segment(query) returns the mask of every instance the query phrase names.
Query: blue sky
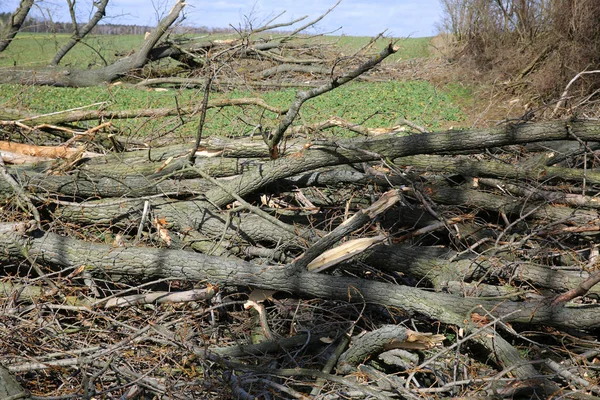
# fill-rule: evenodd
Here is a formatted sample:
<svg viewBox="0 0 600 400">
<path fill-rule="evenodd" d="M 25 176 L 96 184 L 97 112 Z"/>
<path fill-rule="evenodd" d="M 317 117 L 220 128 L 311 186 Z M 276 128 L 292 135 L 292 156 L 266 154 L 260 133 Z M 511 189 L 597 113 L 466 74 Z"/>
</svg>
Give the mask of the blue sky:
<svg viewBox="0 0 600 400">
<path fill-rule="evenodd" d="M 435 26 L 440 19 L 441 11 L 439 0 L 343 0 L 336 9 L 321 21 L 311 33 L 326 33 L 338 29 L 335 34 L 342 34 L 361 36 L 373 36 L 387 28 L 387 36 L 402 37 L 414 37 L 431 36 L 437 34 Z M 326 1 L 320 0 L 254 0 L 250 1 L 238 0 L 187 0 L 185 10 L 187 18 L 185 23 L 189 25 L 215 27 L 226 27 L 230 24 L 236 26 L 243 25 L 246 16 L 250 16 L 255 26 L 270 19 L 283 11 L 287 12 L 277 20 L 283 22 L 309 14 L 309 18 L 316 18 L 334 4 L 335 0 Z M 145 25 L 152 25 L 157 21 L 157 16 L 168 12 L 175 0 L 110 0 L 106 15 L 113 17 L 106 22 Z M 43 0 L 38 7 L 51 11 L 54 21 L 69 21 L 64 0 Z M 89 4 L 92 0 L 80 0 L 76 3 L 81 7 L 77 17 L 86 22 L 89 17 Z M 11 12 L 16 8 L 19 0 L 0 0 L 0 11 Z"/>
</svg>

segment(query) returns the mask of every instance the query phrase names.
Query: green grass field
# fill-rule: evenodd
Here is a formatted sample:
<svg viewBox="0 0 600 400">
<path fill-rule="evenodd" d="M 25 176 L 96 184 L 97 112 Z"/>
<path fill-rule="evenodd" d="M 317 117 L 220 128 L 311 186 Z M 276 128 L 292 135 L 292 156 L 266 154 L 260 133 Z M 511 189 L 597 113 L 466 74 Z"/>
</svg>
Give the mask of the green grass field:
<svg viewBox="0 0 600 400">
<path fill-rule="evenodd" d="M 308 124 L 322 121 L 332 116 L 337 116 L 354 123 L 362 123 L 367 127 L 390 127 L 401 117 L 432 129 L 460 126 L 465 117 L 459 106 L 470 95 L 459 87 L 439 88 L 423 80 L 417 81 L 353 82 L 307 102 L 303 107 L 300 118 L 295 122 Z M 198 89 L 171 90 L 160 92 L 123 85 L 82 88 L 62 88 L 14 85 L 0 85 L 0 107 L 16 108 L 39 114 L 54 112 L 106 101 L 104 106 L 110 110 L 139 109 L 196 105 L 201 101 L 202 94 Z M 250 132 L 258 122 L 266 127 L 274 126 L 276 122 L 274 114 L 252 107 L 236 108 L 231 107 L 209 111 L 204 135 L 240 135 Z M 126 52 L 139 46 L 142 40 L 141 36 L 97 36 L 89 39 L 90 46 L 78 45 L 65 59 L 62 64 L 85 68 L 89 65 L 99 66 L 103 65 L 102 57 L 109 63 L 119 57 L 114 54 Z M 56 50 L 66 40 L 67 36 L 20 34 L 6 52 L 0 54 L 0 65 L 46 65 Z M 179 117 L 159 121 L 138 119 L 114 121 L 114 125 L 124 134 L 137 138 L 160 137 L 166 132 L 171 132 L 181 138 L 193 137 L 196 130 L 196 117 L 189 121 L 184 117 L 185 124 L 181 126 Z M 285 109 L 289 106 L 296 93 L 294 89 L 267 91 L 233 91 L 225 93 L 211 93 L 211 100 L 216 99 L 244 97 L 263 97 L 269 104 Z M 391 61 L 429 56 L 429 38 L 403 39 L 398 44 L 401 49 Z M 346 54 L 352 54 L 366 43 L 370 38 L 343 37 L 327 37 L 326 40 L 336 41 Z M 377 43 L 379 49 L 387 42 Z M 338 130 L 342 135 L 349 133 Z"/>
<path fill-rule="evenodd" d="M 430 56 L 430 42 L 431 38 L 427 37 L 422 38 L 410 38 L 400 39 L 396 41 L 396 45 L 401 49 L 399 51 L 386 59 L 385 62 L 392 62 L 402 60 L 417 58 L 424 58 Z M 338 46 L 347 54 L 351 54 L 357 51 L 369 41 L 370 37 L 362 37 L 342 36 L 336 38 L 330 37 L 329 39 L 337 43 Z M 380 50 L 389 43 L 389 39 L 382 39 L 375 44 L 374 49 L 378 51 Z"/>
</svg>

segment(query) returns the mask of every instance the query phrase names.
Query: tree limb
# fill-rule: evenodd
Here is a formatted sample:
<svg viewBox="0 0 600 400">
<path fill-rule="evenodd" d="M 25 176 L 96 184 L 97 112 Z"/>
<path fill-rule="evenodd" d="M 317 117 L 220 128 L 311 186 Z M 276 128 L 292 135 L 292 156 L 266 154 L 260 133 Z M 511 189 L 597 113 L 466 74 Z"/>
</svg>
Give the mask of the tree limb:
<svg viewBox="0 0 600 400">
<path fill-rule="evenodd" d="M 270 150 L 271 156 L 274 160 L 279 157 L 277 147 L 283 138 L 283 134 L 292 123 L 298 114 L 303 103 L 310 99 L 330 91 L 354 79 L 374 67 L 390 55 L 399 50 L 395 47 L 391 41 L 380 53 L 358 67 L 354 70 L 337 78 L 332 79 L 331 81 L 317 88 L 312 89 L 306 92 L 298 92 L 294 101 L 286 114 L 279 124 L 277 128 L 272 131 L 269 135 L 264 138 Z"/>
<path fill-rule="evenodd" d="M 20 4 L 16 11 L 10 16 L 9 20 L 0 33 L 0 52 L 6 49 L 11 42 L 19 31 L 29 12 L 34 3 L 34 0 L 21 0 Z"/>
</svg>

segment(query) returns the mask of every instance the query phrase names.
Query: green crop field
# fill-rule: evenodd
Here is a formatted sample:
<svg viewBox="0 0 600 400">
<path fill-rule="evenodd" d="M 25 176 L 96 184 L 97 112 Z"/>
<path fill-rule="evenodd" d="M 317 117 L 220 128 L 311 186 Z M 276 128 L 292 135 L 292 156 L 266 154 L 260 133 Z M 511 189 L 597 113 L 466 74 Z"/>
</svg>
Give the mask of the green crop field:
<svg viewBox="0 0 600 400">
<path fill-rule="evenodd" d="M 466 117 L 457 104 L 463 104 L 470 94 L 459 86 L 437 87 L 424 80 L 413 81 L 353 82 L 305 103 L 297 123 L 308 124 L 322 121 L 335 115 L 353 123 L 360 123 L 367 127 L 391 127 L 400 116 L 431 129 L 446 128 L 450 126 L 460 126 Z M 198 105 L 203 95 L 198 89 L 189 89 L 158 91 L 142 89 L 127 85 L 115 85 L 85 88 L 64 88 L 12 85 L 0 85 L 0 107 L 23 109 L 35 114 L 43 114 L 87 106 L 101 102 L 103 107 L 109 110 L 129 110 Z M 109 63 L 122 54 L 138 47 L 142 40 L 141 36 L 95 36 L 88 40 L 89 46 L 79 45 L 71 51 L 61 64 L 82 68 L 102 66 L 105 61 Z M 249 106 L 241 108 L 210 109 L 207 118 L 205 135 L 241 135 L 250 132 L 258 122 L 265 127 L 275 126 L 275 114 Z M 0 65 L 46 65 L 56 50 L 66 40 L 67 36 L 31 34 L 18 34 L 17 39 L 5 52 L 0 54 Z M 196 117 L 164 119 L 160 121 L 142 119 L 113 121 L 113 125 L 123 134 L 136 138 L 157 138 L 169 133 L 182 138 L 192 137 L 196 130 Z M 236 91 L 211 93 L 210 100 L 246 97 L 261 97 L 271 105 L 284 109 L 289 106 L 296 93 L 295 89 L 264 91 Z M 429 38 L 399 40 L 400 51 L 389 62 L 429 56 Z M 345 54 L 352 54 L 367 43 L 369 38 L 349 37 L 325 37 L 340 47 Z M 384 46 L 386 42 L 376 43 L 374 51 Z M 348 131 L 337 130 L 342 135 Z"/>
<path fill-rule="evenodd" d="M 422 38 L 408 38 L 396 40 L 396 44 L 400 50 L 388 58 L 385 62 L 391 62 L 408 59 L 430 57 L 430 44 L 431 38 L 427 37 Z M 370 41 L 370 37 L 364 37 L 342 36 L 340 37 L 329 37 L 328 39 L 337 44 L 345 54 L 351 54 L 357 51 Z M 375 44 L 374 49 L 378 51 L 382 49 L 389 41 L 389 39 L 381 39 Z"/>
</svg>

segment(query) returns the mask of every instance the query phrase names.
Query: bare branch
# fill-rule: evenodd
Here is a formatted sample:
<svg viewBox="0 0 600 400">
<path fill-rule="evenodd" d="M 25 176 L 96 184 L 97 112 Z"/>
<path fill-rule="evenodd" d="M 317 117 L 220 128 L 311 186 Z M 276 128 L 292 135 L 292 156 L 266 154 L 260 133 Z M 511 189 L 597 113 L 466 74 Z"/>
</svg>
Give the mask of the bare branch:
<svg viewBox="0 0 600 400">
<path fill-rule="evenodd" d="M 303 16 L 294 20 L 287 22 L 278 24 L 268 25 L 270 23 L 280 17 L 285 12 L 282 12 L 277 16 L 267 23 L 267 25 L 256 29 L 253 29 L 251 33 L 254 34 L 273 29 L 276 29 L 282 27 L 290 26 L 307 18 L 309 16 L 307 15 Z"/>
<path fill-rule="evenodd" d="M 7 121 L 2 124 L 7 125 L 16 122 L 30 126 L 43 123 L 48 124 L 63 124 L 72 122 L 89 120 L 143 118 L 162 117 L 169 116 L 192 115 L 202 110 L 202 106 L 189 106 L 191 107 L 171 108 L 143 109 L 114 111 L 102 110 L 77 110 L 65 112 L 58 112 L 37 116 L 29 116 L 21 118 L 16 121 Z M 268 104 L 263 100 L 259 98 L 240 98 L 234 99 L 208 102 L 207 109 L 233 106 L 254 105 L 277 114 L 282 114 L 286 112 Z"/>
<path fill-rule="evenodd" d="M 154 47 L 166 32 L 170 26 L 174 23 L 179 16 L 181 10 L 185 7 L 186 3 L 182 0 L 177 0 L 177 1 L 170 11 L 168 15 L 160 21 L 156 27 L 145 40 L 141 48 L 132 57 L 133 61 L 132 68 L 140 68 L 146 63 L 148 56 Z"/>
<path fill-rule="evenodd" d="M 324 18 L 327 15 L 340 4 L 341 0 L 338 0 L 335 4 L 324 13 L 315 19 L 316 20 L 311 21 L 304 25 L 298 28 L 294 31 L 284 38 L 283 37 L 282 42 L 285 41 L 289 40 L 293 37 L 307 28 L 314 25 Z"/>
<path fill-rule="evenodd" d="M 344 84 L 349 82 L 374 67 L 390 55 L 399 50 L 391 41 L 381 52 L 352 71 L 323 85 L 306 92 L 299 92 L 287 113 L 278 126 L 268 137 L 265 137 L 265 141 L 269 147 L 272 158 L 277 158 L 278 154 L 277 147 L 283 138 L 283 134 L 292 123 L 298 114 L 303 103 L 310 99 L 330 91 Z"/>
<path fill-rule="evenodd" d="M 9 45 L 16 35 L 20 29 L 28 14 L 32 6 L 33 6 L 34 0 L 22 0 L 18 8 L 11 16 L 8 23 L 5 26 L 2 32 L 0 32 L 0 53 Z"/>
<path fill-rule="evenodd" d="M 77 27 L 77 22 L 74 13 L 74 2 L 69 1 L 69 7 L 72 16 L 73 34 L 69 40 L 55 55 L 50 64 L 55 66 L 59 64 L 62 58 L 82 39 L 90 32 L 105 15 L 105 10 L 109 0 L 103 0 L 99 2 L 94 2 L 94 5 L 98 8 L 94 15 L 84 27 L 80 31 Z"/>
<path fill-rule="evenodd" d="M 568 93 L 570 88 L 575 82 L 577 80 L 582 76 L 587 74 L 591 74 L 600 73 L 600 70 L 595 70 L 591 71 L 584 71 L 580 72 L 573 77 L 566 86 L 559 100 L 555 106 L 551 116 L 552 118 L 555 117 L 559 110 L 563 105 L 568 98 Z"/>
</svg>

